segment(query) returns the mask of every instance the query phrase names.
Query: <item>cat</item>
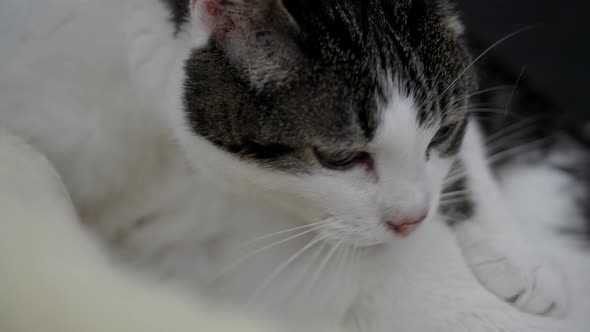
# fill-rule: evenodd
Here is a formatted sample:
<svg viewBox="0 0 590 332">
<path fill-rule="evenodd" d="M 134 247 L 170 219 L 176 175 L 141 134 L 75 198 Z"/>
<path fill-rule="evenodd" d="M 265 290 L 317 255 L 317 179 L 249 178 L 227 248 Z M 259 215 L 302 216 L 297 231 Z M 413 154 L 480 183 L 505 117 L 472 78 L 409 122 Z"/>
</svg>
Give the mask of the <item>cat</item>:
<svg viewBox="0 0 590 332">
<path fill-rule="evenodd" d="M 483 287 L 527 313 L 562 317 L 567 310 L 567 297 L 558 278 L 524 241 L 487 165 L 478 126 L 468 113 L 470 95 L 476 93 L 473 61 L 463 41 L 463 28 L 448 2 L 375 0 L 360 2 L 269 0 L 235 1 L 208 0 L 186 1 L 134 0 L 110 2 L 13 0 L 0 3 L 2 48 L 0 52 L 0 124 L 44 154 L 60 173 L 83 224 L 100 236 L 116 257 L 130 267 L 165 282 L 178 284 L 209 299 L 311 326 L 348 325 L 361 332 L 400 329 L 455 331 L 461 323 L 470 331 L 485 330 L 490 320 L 499 328 L 516 330 L 551 325 L 550 320 L 522 315 L 481 292 L 466 292 L 469 278 L 439 281 L 440 274 L 462 271 L 459 262 L 444 258 L 455 254 L 453 247 L 438 248 L 448 240 L 437 212 L 443 186 L 453 188 L 442 194 L 443 211 L 453 222 L 452 228 L 467 263 Z M 438 312 L 454 297 L 464 300 L 446 317 Z M 466 190 L 471 194 L 458 200 L 448 199 Z M 419 309 L 428 319 L 408 314 Z M 427 289 L 440 296 L 423 297 Z M 414 287 L 404 288 L 408 280 L 415 281 Z"/>
</svg>

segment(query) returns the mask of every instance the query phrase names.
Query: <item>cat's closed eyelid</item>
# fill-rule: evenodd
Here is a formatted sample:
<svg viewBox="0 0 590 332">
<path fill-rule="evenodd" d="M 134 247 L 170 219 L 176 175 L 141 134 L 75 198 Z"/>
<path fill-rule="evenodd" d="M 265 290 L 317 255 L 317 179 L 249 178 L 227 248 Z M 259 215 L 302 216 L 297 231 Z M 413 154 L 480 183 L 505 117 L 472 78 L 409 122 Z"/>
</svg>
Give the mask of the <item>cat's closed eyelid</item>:
<svg viewBox="0 0 590 332">
<path fill-rule="evenodd" d="M 341 152 L 334 154 L 325 153 L 314 147 L 314 153 L 317 159 L 322 166 L 328 169 L 340 171 L 346 171 L 361 165 L 366 165 L 369 169 L 373 169 L 373 157 L 368 152 L 362 151 Z"/>
</svg>

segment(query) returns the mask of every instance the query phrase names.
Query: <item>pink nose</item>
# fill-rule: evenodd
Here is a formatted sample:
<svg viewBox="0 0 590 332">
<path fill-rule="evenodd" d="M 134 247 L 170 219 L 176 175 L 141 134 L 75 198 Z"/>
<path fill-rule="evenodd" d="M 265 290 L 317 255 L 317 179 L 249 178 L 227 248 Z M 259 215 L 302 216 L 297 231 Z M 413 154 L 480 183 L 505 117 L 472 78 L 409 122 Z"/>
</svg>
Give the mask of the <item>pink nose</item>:
<svg viewBox="0 0 590 332">
<path fill-rule="evenodd" d="M 411 218 L 395 220 L 387 220 L 386 223 L 387 227 L 393 232 L 403 237 L 407 236 L 414 232 L 423 221 L 427 218 L 428 212 L 423 212 L 419 217 L 415 218 Z"/>
</svg>

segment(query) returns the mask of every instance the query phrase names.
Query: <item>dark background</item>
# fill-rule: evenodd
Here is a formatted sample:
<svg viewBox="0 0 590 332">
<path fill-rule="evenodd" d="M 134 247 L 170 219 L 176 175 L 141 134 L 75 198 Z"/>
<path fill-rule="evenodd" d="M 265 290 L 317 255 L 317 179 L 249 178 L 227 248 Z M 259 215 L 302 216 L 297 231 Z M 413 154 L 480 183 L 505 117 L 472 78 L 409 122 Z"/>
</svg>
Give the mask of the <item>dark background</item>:
<svg viewBox="0 0 590 332">
<path fill-rule="evenodd" d="M 458 0 L 460 12 L 467 27 L 471 42 L 476 55 L 490 46 L 503 37 L 524 27 L 531 26 L 531 29 L 521 33 L 495 48 L 484 60 L 499 64 L 512 81 L 516 82 L 524 67 L 523 80 L 531 90 L 554 104 L 565 125 L 577 124 L 582 121 L 590 121 L 590 56 L 590 1 L 581 0 Z"/>
</svg>

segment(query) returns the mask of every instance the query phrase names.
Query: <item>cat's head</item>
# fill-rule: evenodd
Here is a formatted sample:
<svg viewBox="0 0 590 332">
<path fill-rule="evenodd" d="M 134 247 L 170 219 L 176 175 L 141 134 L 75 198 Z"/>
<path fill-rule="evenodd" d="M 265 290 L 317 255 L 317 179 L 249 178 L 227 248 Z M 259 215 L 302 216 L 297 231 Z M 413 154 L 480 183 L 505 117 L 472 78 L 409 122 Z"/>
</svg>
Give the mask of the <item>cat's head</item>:
<svg viewBox="0 0 590 332">
<path fill-rule="evenodd" d="M 309 224 L 325 221 L 317 232 L 328 240 L 368 245 L 383 243 L 409 232 L 424 216 L 435 214 L 442 181 L 459 149 L 466 126 L 468 97 L 474 86 L 472 72 L 468 70 L 471 59 L 464 45 L 461 26 L 447 2 L 436 0 L 197 0 L 191 2 L 192 24 L 200 31 L 207 31 L 206 43 L 194 49 L 185 64 L 180 111 L 175 116 L 178 138 L 194 166 L 207 172 L 214 179 L 234 191 L 292 211 Z"/>
</svg>

